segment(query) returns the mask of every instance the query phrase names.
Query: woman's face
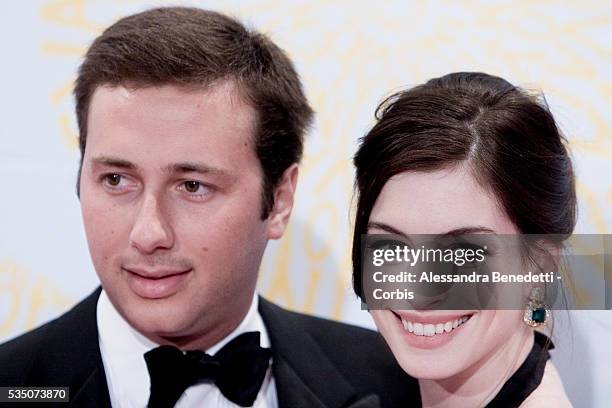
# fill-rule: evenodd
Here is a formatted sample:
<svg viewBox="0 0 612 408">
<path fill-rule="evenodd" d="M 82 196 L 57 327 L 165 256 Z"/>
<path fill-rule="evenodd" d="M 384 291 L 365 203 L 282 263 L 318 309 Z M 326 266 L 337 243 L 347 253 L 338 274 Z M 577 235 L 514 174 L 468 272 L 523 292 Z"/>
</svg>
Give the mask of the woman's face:
<svg viewBox="0 0 612 408">
<path fill-rule="evenodd" d="M 371 312 L 377 327 L 386 340 L 400 365 L 408 374 L 420 379 L 440 379 L 449 378 L 471 369 L 477 369 L 481 363 L 489 359 L 508 342 L 526 335 L 527 326 L 522 323 L 522 311 L 512 310 L 372 310 Z M 458 166 L 454 168 L 427 172 L 405 172 L 392 177 L 384 186 L 370 215 L 368 234 L 379 234 L 399 232 L 405 235 L 420 234 L 443 234 L 466 229 L 472 233 L 495 234 L 518 234 L 517 229 L 491 194 L 481 187 L 465 166 Z M 432 335 L 423 335 L 440 323 L 448 329 L 453 326 L 452 330 Z M 421 325 L 417 331 L 414 324 Z"/>
</svg>

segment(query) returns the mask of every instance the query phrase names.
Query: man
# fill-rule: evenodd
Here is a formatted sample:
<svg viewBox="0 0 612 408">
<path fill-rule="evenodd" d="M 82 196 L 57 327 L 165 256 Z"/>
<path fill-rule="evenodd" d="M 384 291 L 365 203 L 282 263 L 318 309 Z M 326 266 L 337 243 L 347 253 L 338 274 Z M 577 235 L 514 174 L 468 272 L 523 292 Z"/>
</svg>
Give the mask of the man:
<svg viewBox="0 0 612 408">
<path fill-rule="evenodd" d="M 191 407 L 196 406 L 321 407 L 405 406 L 419 399 L 414 382 L 397 367 L 386 345 L 371 331 L 288 312 L 255 295 L 258 271 L 267 240 L 281 238 L 292 210 L 304 134 L 313 116 L 288 56 L 265 36 L 245 29 L 239 22 L 220 14 L 199 9 L 174 7 L 151 10 L 121 19 L 94 41 L 80 67 L 75 90 L 81 157 L 78 190 L 91 257 L 103 286 L 65 315 L 0 347 L 0 386 L 69 386 L 71 406 Z"/>
</svg>

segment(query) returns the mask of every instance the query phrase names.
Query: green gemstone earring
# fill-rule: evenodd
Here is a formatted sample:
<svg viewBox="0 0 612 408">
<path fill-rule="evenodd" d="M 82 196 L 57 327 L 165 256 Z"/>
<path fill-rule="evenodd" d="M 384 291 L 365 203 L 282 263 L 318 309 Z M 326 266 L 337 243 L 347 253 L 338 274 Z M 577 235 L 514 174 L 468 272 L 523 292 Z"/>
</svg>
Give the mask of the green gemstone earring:
<svg viewBox="0 0 612 408">
<path fill-rule="evenodd" d="M 523 321 L 530 327 L 537 327 L 545 325 L 550 318 L 550 311 L 546 308 L 540 288 L 536 287 L 532 288 L 530 297 L 525 309 L 523 317 Z"/>
</svg>

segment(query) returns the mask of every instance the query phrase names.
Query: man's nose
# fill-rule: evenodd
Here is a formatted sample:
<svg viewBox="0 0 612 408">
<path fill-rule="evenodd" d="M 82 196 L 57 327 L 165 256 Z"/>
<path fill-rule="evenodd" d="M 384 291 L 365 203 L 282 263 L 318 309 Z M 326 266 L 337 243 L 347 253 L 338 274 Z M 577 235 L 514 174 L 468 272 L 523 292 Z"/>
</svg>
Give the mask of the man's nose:
<svg viewBox="0 0 612 408">
<path fill-rule="evenodd" d="M 140 252 L 148 254 L 152 253 L 158 249 L 167 249 L 172 247 L 174 242 L 174 235 L 170 224 L 158 199 L 152 195 L 146 195 L 137 214 L 129 238 L 130 244 L 137 248 Z"/>
</svg>

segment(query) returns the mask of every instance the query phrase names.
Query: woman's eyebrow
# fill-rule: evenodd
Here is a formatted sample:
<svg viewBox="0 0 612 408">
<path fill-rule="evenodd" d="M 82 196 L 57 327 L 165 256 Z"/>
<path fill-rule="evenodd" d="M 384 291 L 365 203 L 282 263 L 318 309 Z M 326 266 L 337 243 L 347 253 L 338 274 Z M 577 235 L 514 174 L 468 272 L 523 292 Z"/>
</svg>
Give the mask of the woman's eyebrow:
<svg viewBox="0 0 612 408">
<path fill-rule="evenodd" d="M 439 237 L 457 236 L 471 234 L 484 233 L 493 234 L 497 235 L 495 231 L 487 227 L 481 226 L 466 226 L 464 227 L 460 227 L 444 233 L 436 235 Z"/>
<path fill-rule="evenodd" d="M 447 237 L 481 233 L 496 234 L 494 230 L 484 226 L 464 226 L 462 227 L 456 228 L 447 232 L 439 234 L 436 234 L 436 237 Z M 409 235 L 397 229 L 386 223 L 373 221 L 368 223 L 367 227 L 368 231 L 371 228 L 379 229 L 391 234 L 399 235 L 409 240 Z"/>
<path fill-rule="evenodd" d="M 385 223 L 379 222 L 369 222 L 367 225 L 367 230 L 371 229 L 379 229 L 385 231 L 385 232 L 393 235 L 397 235 L 401 237 L 405 240 L 411 245 L 413 245 L 413 241 L 408 235 L 401 231 Z"/>
</svg>

